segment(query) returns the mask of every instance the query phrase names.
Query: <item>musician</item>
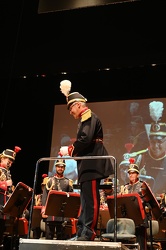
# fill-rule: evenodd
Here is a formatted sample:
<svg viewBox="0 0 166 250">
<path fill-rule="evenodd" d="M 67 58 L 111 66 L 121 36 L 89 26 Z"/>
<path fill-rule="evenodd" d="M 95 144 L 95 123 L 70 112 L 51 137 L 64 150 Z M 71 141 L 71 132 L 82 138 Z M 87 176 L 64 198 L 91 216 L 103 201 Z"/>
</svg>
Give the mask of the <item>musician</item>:
<svg viewBox="0 0 166 250">
<path fill-rule="evenodd" d="M 4 247 L 4 241 L 5 223 L 7 218 L 6 215 L 3 214 L 3 207 L 12 193 L 13 191 L 13 184 L 10 172 L 10 168 L 15 160 L 16 154 L 18 152 L 22 149 L 21 148 L 17 146 L 15 146 L 14 150 L 8 149 L 4 150 L 0 155 L 0 250 L 6 249 Z"/>
<path fill-rule="evenodd" d="M 78 182 L 80 185 L 80 196 L 81 208 L 78 220 L 77 227 L 78 228 L 76 240 L 81 241 L 92 241 L 96 238 L 96 233 L 95 231 L 97 227 L 98 218 L 100 206 L 100 183 L 103 179 L 108 177 L 109 175 L 113 175 L 114 171 L 112 163 L 110 159 L 102 159 L 90 160 L 86 159 L 77 161 L 78 177 Z M 74 119 L 79 119 L 76 140 L 69 146 L 60 148 L 60 156 L 67 156 L 65 155 L 81 157 L 84 156 L 90 156 L 92 157 L 96 155 L 103 156 L 108 156 L 108 153 L 104 145 L 103 140 L 103 131 L 102 124 L 98 116 L 89 109 L 87 105 L 87 99 L 78 92 L 69 93 L 71 89 L 71 82 L 68 80 L 63 80 L 60 84 L 60 88 L 62 93 L 66 96 L 67 103 L 67 107 L 69 111 L 70 115 L 72 115 Z"/>
<path fill-rule="evenodd" d="M 45 207 L 47 198 L 50 190 L 64 191 L 67 192 L 73 192 L 73 181 L 65 177 L 64 174 L 66 164 L 64 159 L 58 159 L 55 164 L 56 171 L 54 176 L 49 178 L 48 181 L 45 186 L 43 191 L 42 202 L 42 207 L 41 214 L 42 212 L 42 217 L 46 223 L 46 227 L 45 238 L 48 239 L 53 239 L 55 234 L 55 228 L 56 230 L 56 239 L 60 240 L 63 239 L 67 239 L 67 235 L 65 235 L 65 229 L 64 231 L 65 223 L 66 223 L 68 219 L 66 218 L 51 216 L 46 215 L 45 212 Z"/>
<path fill-rule="evenodd" d="M 143 181 L 139 180 L 139 169 L 137 164 L 135 164 L 135 160 L 134 158 L 130 158 L 129 161 L 130 163 L 128 168 L 129 182 L 124 185 L 122 185 L 120 189 L 120 193 L 123 194 L 138 193 L 140 196 L 142 200 L 144 206 L 146 209 L 144 202 L 142 198 L 142 195 L 141 188 L 143 184 Z M 140 247 L 141 250 L 146 250 L 147 248 L 147 228 L 149 227 L 148 223 L 148 219 L 147 217 L 144 223 L 144 224 L 137 227 L 136 228 L 136 232 L 137 242 L 139 243 Z"/>
</svg>

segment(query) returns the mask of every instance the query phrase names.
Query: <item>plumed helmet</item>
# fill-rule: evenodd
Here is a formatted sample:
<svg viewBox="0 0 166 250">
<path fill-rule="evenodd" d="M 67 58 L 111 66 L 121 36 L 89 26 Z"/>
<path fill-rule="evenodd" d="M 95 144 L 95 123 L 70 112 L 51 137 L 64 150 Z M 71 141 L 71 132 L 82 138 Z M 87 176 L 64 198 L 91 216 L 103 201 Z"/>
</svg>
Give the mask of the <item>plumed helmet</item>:
<svg viewBox="0 0 166 250">
<path fill-rule="evenodd" d="M 64 166 L 65 168 L 66 164 L 64 159 L 58 159 L 55 164 L 56 167 L 57 165 L 60 166 Z"/>
<path fill-rule="evenodd" d="M 6 157 L 14 161 L 17 153 L 18 152 L 22 149 L 21 148 L 17 146 L 15 146 L 14 150 L 8 149 L 4 150 L 0 155 L 0 158 L 5 157 Z"/>
<path fill-rule="evenodd" d="M 161 136 L 165 137 L 166 135 L 166 123 L 152 123 L 150 129 L 149 137 L 150 135 L 150 137 L 153 136 Z"/>
<path fill-rule="evenodd" d="M 166 135 L 166 123 L 161 122 L 160 120 L 162 116 L 164 108 L 163 107 L 163 102 L 157 101 L 151 101 L 153 102 L 149 103 L 149 109 L 150 115 L 153 120 L 153 122 L 151 124 L 150 128 L 149 137 L 154 136 L 161 136 L 165 137 Z"/>
<path fill-rule="evenodd" d="M 67 104 L 67 108 L 69 109 L 71 105 L 75 102 L 87 102 L 87 99 L 82 95 L 78 92 L 74 92 L 70 93 L 71 87 L 71 82 L 68 80 L 64 80 L 60 82 L 60 89 L 62 93 L 66 96 Z"/>
<path fill-rule="evenodd" d="M 74 93 L 70 93 L 67 98 L 67 108 L 69 109 L 71 105 L 75 102 L 86 102 L 87 100 L 85 97 L 78 92 L 72 92 Z"/>
<path fill-rule="evenodd" d="M 133 172 L 137 172 L 139 175 L 139 168 L 137 164 L 135 164 L 135 159 L 134 158 L 130 158 L 129 160 L 130 164 L 129 163 L 128 173 Z"/>
</svg>

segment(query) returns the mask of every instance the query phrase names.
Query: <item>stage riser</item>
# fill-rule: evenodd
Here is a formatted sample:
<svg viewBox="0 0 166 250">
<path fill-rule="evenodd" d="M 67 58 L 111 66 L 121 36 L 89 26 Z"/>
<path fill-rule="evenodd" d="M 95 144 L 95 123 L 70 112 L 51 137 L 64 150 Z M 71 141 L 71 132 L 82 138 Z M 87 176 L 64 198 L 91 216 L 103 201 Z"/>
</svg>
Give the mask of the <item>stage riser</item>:
<svg viewBox="0 0 166 250">
<path fill-rule="evenodd" d="M 121 242 L 98 242 L 88 241 L 84 242 L 72 241 L 52 240 L 28 239 L 20 239 L 19 242 L 19 250 L 64 250 L 97 250 L 106 250 L 104 249 L 111 250 L 127 250 L 128 248 L 124 246 Z"/>
</svg>

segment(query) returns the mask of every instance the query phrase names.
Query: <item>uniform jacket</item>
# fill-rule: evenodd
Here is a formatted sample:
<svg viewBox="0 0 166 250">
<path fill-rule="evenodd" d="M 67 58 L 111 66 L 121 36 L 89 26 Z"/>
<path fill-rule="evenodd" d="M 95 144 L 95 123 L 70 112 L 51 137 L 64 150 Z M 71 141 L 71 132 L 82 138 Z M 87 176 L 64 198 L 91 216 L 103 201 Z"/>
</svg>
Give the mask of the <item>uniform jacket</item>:
<svg viewBox="0 0 166 250">
<path fill-rule="evenodd" d="M 73 144 L 73 150 L 72 154 L 75 156 L 105 156 L 109 155 L 103 143 L 103 132 L 102 125 L 100 120 L 95 113 L 94 113 L 89 109 L 82 114 L 81 119 L 78 125 L 77 137 L 75 142 Z M 93 159 L 95 160 L 90 159 L 77 161 L 78 175 L 78 182 L 82 182 L 94 179 L 103 179 L 114 173 L 114 171 L 112 163 L 109 157 L 104 159 Z"/>
<path fill-rule="evenodd" d="M 122 186 L 121 187 L 121 191 L 119 191 L 123 194 L 137 193 L 140 194 L 141 197 L 142 192 L 141 194 L 141 189 L 143 182 L 139 180 L 135 183 L 133 184 L 128 183 Z"/>
<path fill-rule="evenodd" d="M 1 167 L 0 168 L 0 218 L 5 219 L 6 215 L 5 217 L 1 212 L 3 209 L 3 207 L 7 201 L 9 197 L 12 193 L 12 184 L 11 186 L 7 186 L 7 182 L 5 181 L 10 180 L 11 180 L 11 176 L 10 171 L 5 168 Z"/>
</svg>

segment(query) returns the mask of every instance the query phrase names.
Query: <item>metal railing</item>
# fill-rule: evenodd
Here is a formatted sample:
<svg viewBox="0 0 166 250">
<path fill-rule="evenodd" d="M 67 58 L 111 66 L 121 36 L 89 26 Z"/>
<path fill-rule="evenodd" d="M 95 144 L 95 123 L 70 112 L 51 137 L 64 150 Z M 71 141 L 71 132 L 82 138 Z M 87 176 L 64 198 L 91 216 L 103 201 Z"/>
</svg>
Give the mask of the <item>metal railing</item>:
<svg viewBox="0 0 166 250">
<path fill-rule="evenodd" d="M 116 243 L 117 239 L 117 162 L 115 157 L 110 155 L 106 156 L 91 156 L 73 157 L 63 157 L 64 160 L 73 160 L 73 159 L 77 161 L 78 160 L 87 160 L 102 159 L 106 159 L 110 158 L 113 162 L 114 172 L 114 197 L 115 201 L 114 210 L 114 219 L 115 223 L 114 230 L 114 240 Z M 36 163 L 33 187 L 32 198 L 29 213 L 29 218 L 28 233 L 27 237 L 30 238 L 31 227 L 32 221 L 32 216 L 34 204 L 35 198 L 35 193 L 37 184 L 37 180 L 39 169 L 39 164 L 44 161 L 52 161 L 59 160 L 59 157 L 42 157 L 44 158 L 40 158 Z"/>
</svg>

